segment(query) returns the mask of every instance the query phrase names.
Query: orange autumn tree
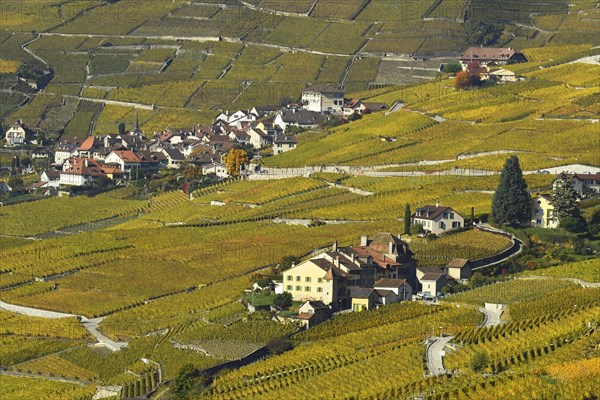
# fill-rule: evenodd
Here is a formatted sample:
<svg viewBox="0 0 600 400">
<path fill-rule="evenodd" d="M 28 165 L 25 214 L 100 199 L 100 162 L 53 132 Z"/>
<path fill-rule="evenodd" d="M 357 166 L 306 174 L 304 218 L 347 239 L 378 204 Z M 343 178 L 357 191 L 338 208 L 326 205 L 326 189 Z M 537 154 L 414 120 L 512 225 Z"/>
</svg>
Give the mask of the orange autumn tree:
<svg viewBox="0 0 600 400">
<path fill-rule="evenodd" d="M 238 177 L 242 166 L 248 163 L 248 155 L 246 151 L 242 149 L 238 148 L 232 148 L 227 154 L 224 158 L 226 168 L 229 175 L 234 177 Z"/>
<path fill-rule="evenodd" d="M 456 74 L 454 82 L 457 89 L 466 89 L 470 87 L 475 87 L 481 85 L 481 80 L 480 75 L 486 70 L 476 61 L 471 61 L 467 66 L 466 70 L 460 72 Z"/>
</svg>

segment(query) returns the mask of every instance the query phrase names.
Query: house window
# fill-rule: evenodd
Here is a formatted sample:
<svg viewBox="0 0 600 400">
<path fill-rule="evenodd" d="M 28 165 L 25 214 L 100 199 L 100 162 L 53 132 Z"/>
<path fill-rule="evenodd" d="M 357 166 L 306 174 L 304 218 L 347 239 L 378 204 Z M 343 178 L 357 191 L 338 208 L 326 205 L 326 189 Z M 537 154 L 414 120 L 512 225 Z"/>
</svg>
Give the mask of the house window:
<svg viewBox="0 0 600 400">
<path fill-rule="evenodd" d="M 293 279 L 294 278 L 290 275 L 288 275 L 287 278 L 288 281 L 292 281 Z"/>
<path fill-rule="evenodd" d="M 304 290 L 306 291 L 304 292 L 309 292 L 311 291 L 311 287 L 309 286 L 305 286 Z"/>
<path fill-rule="evenodd" d="M 318 278 L 317 281 L 317 283 L 322 283 L 323 279 L 322 278 Z"/>
<path fill-rule="evenodd" d="M 301 291 L 302 287 L 301 289 L 301 286 L 296 286 L 295 289 L 297 291 Z"/>
<path fill-rule="evenodd" d="M 439 228 L 443 230 L 447 229 L 446 228 L 446 226 L 444 222 L 442 221 L 440 221 L 439 224 Z"/>
<path fill-rule="evenodd" d="M 461 226 L 460 222 L 452 222 L 452 228 L 460 228 Z"/>
<path fill-rule="evenodd" d="M 299 281 L 297 282 L 301 281 L 301 277 L 300 276 L 296 276 L 296 281 Z"/>
<path fill-rule="evenodd" d="M 454 219 L 454 214 L 452 211 L 450 214 L 450 218 L 449 216 L 450 219 Z"/>
<path fill-rule="evenodd" d="M 293 287 L 291 286 L 293 285 L 287 285 L 286 288 L 287 291 L 291 291 Z"/>
<path fill-rule="evenodd" d="M 323 289 L 322 291 L 322 287 L 317 287 L 317 291 L 318 293 L 322 293 Z"/>
<path fill-rule="evenodd" d="M 310 277 L 306 277 L 305 280 L 305 282 L 311 282 L 311 278 Z"/>
<path fill-rule="evenodd" d="M 541 224 L 542 223 L 542 219 L 536 219 L 536 223 L 539 224 Z"/>
</svg>

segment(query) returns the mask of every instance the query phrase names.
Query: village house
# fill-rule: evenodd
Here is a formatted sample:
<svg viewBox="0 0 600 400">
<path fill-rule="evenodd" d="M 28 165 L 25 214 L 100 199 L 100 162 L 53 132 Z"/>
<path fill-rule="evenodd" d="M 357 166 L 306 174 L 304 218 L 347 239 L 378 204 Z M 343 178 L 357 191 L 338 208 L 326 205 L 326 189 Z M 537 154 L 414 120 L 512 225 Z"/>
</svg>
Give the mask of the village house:
<svg viewBox="0 0 600 400">
<path fill-rule="evenodd" d="M 369 114 L 373 112 L 383 111 L 389 108 L 387 104 L 383 103 L 368 102 L 364 102 L 358 99 L 351 99 L 344 104 L 343 113 L 344 117 L 348 117 L 354 114 L 360 115 Z"/>
<path fill-rule="evenodd" d="M 448 263 L 445 268 L 445 273 L 450 277 L 456 280 L 466 280 L 470 278 L 472 274 L 470 260 L 466 259 L 455 258 Z"/>
<path fill-rule="evenodd" d="M 600 174 L 596 173 L 597 174 L 574 174 L 572 180 L 573 178 L 573 186 L 581 198 L 590 194 L 600 194 Z"/>
<path fill-rule="evenodd" d="M 543 228 L 557 228 L 559 224 L 559 219 L 554 208 L 550 195 L 542 194 L 534 196 L 531 202 L 531 226 Z"/>
<path fill-rule="evenodd" d="M 302 90 L 302 108 L 309 111 L 313 111 L 319 113 L 342 113 L 344 105 L 344 93 L 342 90 L 329 86 L 313 86 Z"/>
<path fill-rule="evenodd" d="M 65 161 L 70 158 L 79 156 L 79 147 L 85 139 L 84 138 L 76 138 L 65 139 L 59 142 L 54 154 L 54 163 L 58 166 L 62 166 Z"/>
<path fill-rule="evenodd" d="M 299 312 L 297 317 L 303 325 L 307 328 L 311 328 L 323 322 L 331 317 L 331 309 L 321 301 L 306 301 L 303 305 L 299 307 Z"/>
<path fill-rule="evenodd" d="M 161 153 L 166 157 L 167 161 L 166 167 L 170 169 L 179 169 L 184 164 L 185 160 L 185 156 L 177 149 L 170 147 L 165 147 Z"/>
<path fill-rule="evenodd" d="M 60 185 L 77 186 L 84 186 L 92 183 L 100 177 L 105 176 L 99 163 L 99 162 L 91 158 L 71 158 L 66 160 L 60 173 Z"/>
<path fill-rule="evenodd" d="M 425 205 L 427 206 L 417 208 L 415 214 L 412 215 L 412 224 L 421 225 L 425 231 L 437 235 L 453 229 L 464 227 L 464 218 L 450 207 L 440 206 L 438 202 L 436 205 Z"/>
<path fill-rule="evenodd" d="M 10 125 L 5 134 L 6 147 L 12 147 L 21 146 L 28 143 L 27 142 L 32 136 L 32 132 L 23 124 L 22 120 L 19 120 Z"/>
<path fill-rule="evenodd" d="M 349 295 L 352 299 L 351 307 L 352 311 L 357 312 L 368 310 L 382 306 L 391 304 L 412 298 L 412 288 L 405 279 L 399 279 L 381 278 L 371 287 L 351 287 Z"/>
<path fill-rule="evenodd" d="M 294 126 L 306 129 L 314 129 L 320 126 L 326 119 L 318 112 L 307 110 L 293 108 L 295 109 L 288 109 L 284 110 L 278 114 L 276 116 L 273 123 L 277 129 L 285 132 L 289 126 Z"/>
<path fill-rule="evenodd" d="M 295 149 L 298 144 L 298 139 L 294 136 L 281 136 L 274 139 L 273 144 L 273 154 L 275 155 L 284 153 L 291 150 Z"/>
<path fill-rule="evenodd" d="M 257 126 L 253 126 L 248 130 L 249 142 L 255 149 L 260 149 L 267 146 L 271 143 L 272 139 L 271 138 L 266 131 L 261 128 Z"/>
<path fill-rule="evenodd" d="M 459 60 L 464 71 L 466 69 L 469 63 L 475 61 L 482 67 L 486 68 L 494 66 L 505 65 L 511 63 L 518 63 L 527 61 L 523 54 L 512 48 L 469 47 L 461 56 Z"/>
<path fill-rule="evenodd" d="M 58 188 L 60 185 L 60 171 L 50 170 L 46 170 L 41 174 L 40 181 L 48 183 L 48 187 Z"/>
<path fill-rule="evenodd" d="M 419 281 L 420 285 L 420 292 L 435 298 L 447 284 L 448 286 L 448 278 L 444 272 L 438 267 L 432 266 L 425 266 L 417 268 L 417 277 Z"/>
<path fill-rule="evenodd" d="M 335 310 L 344 309 L 344 301 L 347 297 L 347 279 L 350 275 L 348 272 L 341 268 L 340 264 L 325 258 L 314 258 L 295 265 L 283 272 L 283 282 L 285 290 L 292 294 L 292 298 L 296 301 L 321 301 Z"/>
</svg>

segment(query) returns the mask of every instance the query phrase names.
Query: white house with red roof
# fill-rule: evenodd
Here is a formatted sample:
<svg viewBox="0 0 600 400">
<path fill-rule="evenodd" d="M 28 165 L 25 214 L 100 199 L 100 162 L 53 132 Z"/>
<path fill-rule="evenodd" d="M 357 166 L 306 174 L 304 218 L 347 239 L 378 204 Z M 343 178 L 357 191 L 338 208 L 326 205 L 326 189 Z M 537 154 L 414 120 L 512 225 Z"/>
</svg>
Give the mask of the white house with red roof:
<svg viewBox="0 0 600 400">
<path fill-rule="evenodd" d="M 106 176 L 102 169 L 101 165 L 97 161 L 92 158 L 70 158 L 64 162 L 62 171 L 60 173 L 60 179 L 59 181 L 60 185 L 78 186 L 82 186 L 90 184 L 96 179 L 102 176 Z"/>
<path fill-rule="evenodd" d="M 457 212 L 450 207 L 444 206 L 440 206 L 439 203 L 435 205 L 425 205 L 427 206 L 417 208 L 415 214 L 412 215 L 412 224 L 421 225 L 425 231 L 432 233 L 437 235 L 453 229 L 464 227 L 464 218 Z"/>
<path fill-rule="evenodd" d="M 135 176 L 141 168 L 141 161 L 137 154 L 132 151 L 128 150 L 115 150 L 110 153 L 105 159 L 105 164 L 109 164 L 117 165 L 125 174 L 126 178 L 130 178 Z"/>
</svg>

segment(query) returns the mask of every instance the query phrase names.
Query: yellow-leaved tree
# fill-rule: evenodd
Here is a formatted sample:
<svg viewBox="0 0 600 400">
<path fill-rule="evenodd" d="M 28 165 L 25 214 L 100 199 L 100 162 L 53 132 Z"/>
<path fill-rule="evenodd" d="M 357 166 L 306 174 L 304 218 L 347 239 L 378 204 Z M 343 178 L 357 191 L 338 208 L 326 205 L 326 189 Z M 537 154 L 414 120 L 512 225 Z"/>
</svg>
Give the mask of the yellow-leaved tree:
<svg viewBox="0 0 600 400">
<path fill-rule="evenodd" d="M 234 177 L 238 177 L 240 172 L 240 168 L 244 165 L 248 163 L 248 156 L 247 152 L 243 149 L 236 148 L 232 148 L 227 154 L 224 158 L 225 165 L 229 175 Z"/>
</svg>

